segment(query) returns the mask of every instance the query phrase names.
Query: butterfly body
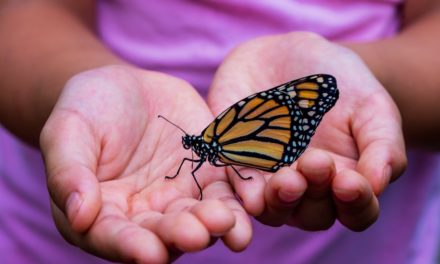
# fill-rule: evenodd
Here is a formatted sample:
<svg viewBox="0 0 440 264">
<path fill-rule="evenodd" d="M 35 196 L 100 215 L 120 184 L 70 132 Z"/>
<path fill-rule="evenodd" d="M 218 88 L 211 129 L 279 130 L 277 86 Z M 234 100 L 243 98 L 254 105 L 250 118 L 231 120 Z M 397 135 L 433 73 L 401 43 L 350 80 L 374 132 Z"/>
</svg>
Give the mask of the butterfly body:
<svg viewBox="0 0 440 264">
<path fill-rule="evenodd" d="M 234 165 L 254 168 L 270 172 L 275 172 L 282 167 L 291 165 L 305 150 L 322 118 L 335 104 L 339 95 L 336 85 L 336 80 L 333 76 L 325 74 L 316 74 L 282 84 L 271 89 L 254 94 L 243 99 L 228 108 L 224 111 L 205 128 L 199 136 L 185 134 L 182 139 L 182 143 L 185 149 L 191 149 L 200 159 L 194 159 L 184 158 L 175 176 L 166 178 L 173 178 L 178 175 L 181 167 L 186 160 L 199 163 L 192 174 L 202 195 L 201 189 L 193 173 L 206 161 L 215 166 L 231 166 L 241 178 L 246 179 L 242 177 L 234 167 Z"/>
<path fill-rule="evenodd" d="M 215 143 L 213 147 L 211 144 L 209 144 L 204 141 L 202 136 L 188 135 L 186 135 L 182 137 L 182 144 L 185 149 L 192 149 L 192 150 L 200 159 L 202 162 L 209 161 L 213 166 L 217 160 L 218 162 L 218 149 L 215 148 Z"/>
</svg>

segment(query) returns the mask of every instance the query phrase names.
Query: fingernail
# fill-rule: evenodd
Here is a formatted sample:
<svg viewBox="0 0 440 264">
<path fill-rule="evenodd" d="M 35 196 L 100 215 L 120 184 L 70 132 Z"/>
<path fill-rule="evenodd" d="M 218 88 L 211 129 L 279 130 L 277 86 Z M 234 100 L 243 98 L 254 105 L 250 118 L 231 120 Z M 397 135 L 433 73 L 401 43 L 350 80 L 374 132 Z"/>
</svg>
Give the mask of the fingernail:
<svg viewBox="0 0 440 264">
<path fill-rule="evenodd" d="M 391 178 L 392 170 L 391 166 L 390 165 L 386 165 L 384 168 L 383 173 L 383 186 L 387 186 L 385 185 L 389 184 Z"/>
<path fill-rule="evenodd" d="M 288 192 L 286 191 L 280 190 L 278 193 L 279 199 L 283 202 L 287 203 L 291 203 L 296 201 L 301 197 L 303 193 Z"/>
<path fill-rule="evenodd" d="M 342 189 L 334 189 L 334 192 L 338 199 L 345 202 L 351 202 L 359 198 L 360 195 L 359 192 L 353 191 L 349 191 Z"/>
<path fill-rule="evenodd" d="M 83 200 L 81 196 L 78 192 L 75 192 L 71 194 L 67 200 L 66 205 L 66 213 L 68 218 L 70 222 L 72 222 L 79 210 L 83 202 Z"/>
</svg>

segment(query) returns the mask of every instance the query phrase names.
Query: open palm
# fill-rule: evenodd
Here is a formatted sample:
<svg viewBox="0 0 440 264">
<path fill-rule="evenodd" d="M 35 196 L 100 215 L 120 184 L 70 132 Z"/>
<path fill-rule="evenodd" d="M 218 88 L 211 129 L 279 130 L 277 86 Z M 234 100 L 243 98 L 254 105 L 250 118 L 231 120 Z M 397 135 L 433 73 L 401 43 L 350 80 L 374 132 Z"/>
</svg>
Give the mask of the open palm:
<svg viewBox="0 0 440 264">
<path fill-rule="evenodd" d="M 333 74 L 337 79 L 340 97 L 336 105 L 324 118 L 311 142 L 310 147 L 292 167 L 282 169 L 273 175 L 250 169 L 243 169 L 241 174 L 245 176 L 254 176 L 254 181 L 243 181 L 229 173 L 233 186 L 243 201 L 245 208 L 262 222 L 271 225 L 289 224 L 308 230 L 326 229 L 337 219 L 352 230 L 363 230 L 374 222 L 379 212 L 377 197 L 385 188 L 390 181 L 402 173 L 406 162 L 404 145 L 399 113 L 394 103 L 385 90 L 359 58 L 349 50 L 310 33 L 291 33 L 283 35 L 260 38 L 241 45 L 231 53 L 218 70 L 211 88 L 208 102 L 215 115 L 230 105 L 251 94 L 303 76 L 320 73 Z"/>
<path fill-rule="evenodd" d="M 58 228 L 68 241 L 86 250 L 108 259 L 117 261 L 162 262 L 178 257 L 182 252 L 200 250 L 210 245 L 215 237 L 221 237 L 231 250 L 242 250 L 250 242 L 251 232 L 249 219 L 231 191 L 223 169 L 205 166 L 198 171 L 198 180 L 203 189 L 204 200 L 198 201 L 199 191 L 191 175 L 191 166 L 188 162 L 183 166 L 179 176 L 172 180 L 164 180 L 165 176 L 174 175 L 182 159 L 190 154 L 181 147 L 182 132 L 156 116 L 160 114 L 174 121 L 189 132 L 198 132 L 212 120 L 211 113 L 204 101 L 187 83 L 163 74 L 144 71 L 125 66 L 111 66 L 79 74 L 68 82 L 41 135 L 41 148 L 45 159 L 54 217 Z"/>
</svg>

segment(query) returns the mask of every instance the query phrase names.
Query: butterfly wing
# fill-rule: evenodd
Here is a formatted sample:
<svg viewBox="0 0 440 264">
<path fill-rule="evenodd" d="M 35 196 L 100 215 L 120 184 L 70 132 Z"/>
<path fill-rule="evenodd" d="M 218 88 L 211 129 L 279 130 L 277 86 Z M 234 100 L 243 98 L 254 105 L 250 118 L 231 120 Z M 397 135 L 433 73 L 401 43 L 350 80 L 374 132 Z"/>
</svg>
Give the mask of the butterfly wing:
<svg viewBox="0 0 440 264">
<path fill-rule="evenodd" d="M 228 165 L 238 165 L 250 167 L 272 172 L 277 171 L 280 167 L 292 164 L 306 148 L 323 115 L 333 106 L 338 96 L 334 77 L 321 74 L 307 77 L 286 83 L 268 90 L 251 95 L 228 108 L 222 113 L 202 132 L 203 140 L 217 151 L 219 160 Z"/>
<path fill-rule="evenodd" d="M 308 76 L 273 88 L 289 94 L 292 99 L 299 108 L 303 115 L 301 123 L 304 136 L 302 146 L 299 151 L 298 156 L 305 150 L 309 143 L 323 117 L 335 104 L 339 97 L 339 93 L 336 80 L 333 76 L 326 74 L 318 74 L 316 75 Z"/>
</svg>

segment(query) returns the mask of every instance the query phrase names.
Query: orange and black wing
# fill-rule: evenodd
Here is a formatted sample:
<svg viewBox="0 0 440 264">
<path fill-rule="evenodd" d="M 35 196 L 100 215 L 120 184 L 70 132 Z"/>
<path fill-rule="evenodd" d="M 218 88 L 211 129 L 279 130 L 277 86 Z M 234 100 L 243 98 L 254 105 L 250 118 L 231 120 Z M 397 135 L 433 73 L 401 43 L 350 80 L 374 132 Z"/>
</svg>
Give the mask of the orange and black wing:
<svg viewBox="0 0 440 264">
<path fill-rule="evenodd" d="M 303 147 L 297 155 L 301 155 L 309 143 L 323 117 L 335 104 L 339 97 L 339 93 L 336 80 L 333 76 L 326 74 L 316 74 L 318 75 L 313 75 L 289 82 L 274 88 L 288 94 L 299 108 L 303 116 L 301 123 L 301 128 L 304 134 L 303 142 L 302 143 Z"/>
<path fill-rule="evenodd" d="M 250 96 L 229 107 L 221 114 L 202 132 L 203 140 L 217 151 L 219 160 L 225 164 L 246 166 L 272 172 L 277 171 L 280 167 L 292 164 L 306 148 L 323 115 L 333 106 L 338 96 L 335 80 L 333 76 L 320 74 L 289 82 L 273 88 Z"/>
</svg>

